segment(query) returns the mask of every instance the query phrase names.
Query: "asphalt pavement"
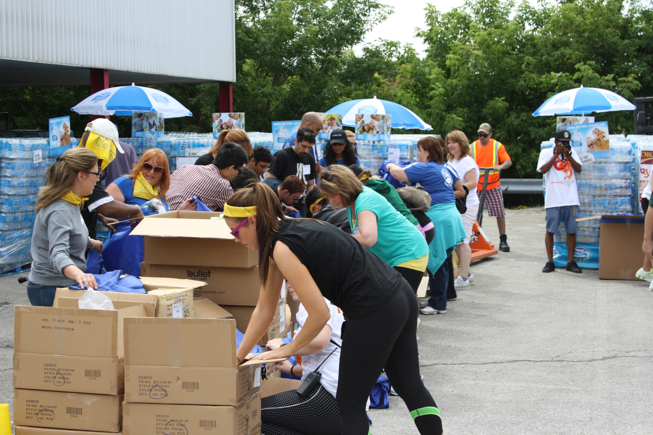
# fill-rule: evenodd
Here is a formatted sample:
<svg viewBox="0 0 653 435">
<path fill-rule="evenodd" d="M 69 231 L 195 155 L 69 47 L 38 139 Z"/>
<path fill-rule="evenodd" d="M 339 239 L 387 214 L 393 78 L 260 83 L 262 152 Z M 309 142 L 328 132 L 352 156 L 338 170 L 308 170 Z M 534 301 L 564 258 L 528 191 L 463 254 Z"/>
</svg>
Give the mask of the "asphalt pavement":
<svg viewBox="0 0 653 435">
<path fill-rule="evenodd" d="M 469 290 L 458 291 L 458 301 L 449 302 L 448 312 L 442 315 L 422 316 L 418 331 L 422 374 L 443 415 L 445 434 L 485 435 L 562 434 L 653 434 L 653 414 L 649 405 L 653 400 L 653 294 L 644 282 L 598 280 L 598 270 L 583 270 L 583 274 L 574 274 L 561 269 L 549 274 L 540 272 L 546 261 L 544 246 L 544 211 L 540 208 L 507 212 L 506 223 L 510 253 L 502 253 L 472 265 L 476 284 Z M 12 403 L 13 306 L 28 303 L 24 284 L 18 284 L 15 276 L 0 278 L 0 403 Z M 373 435 L 419 434 L 406 407 L 400 397 L 390 397 L 390 409 L 370 411 Z M 498 247 L 498 234 L 495 219 L 485 215 L 483 229 Z"/>
</svg>

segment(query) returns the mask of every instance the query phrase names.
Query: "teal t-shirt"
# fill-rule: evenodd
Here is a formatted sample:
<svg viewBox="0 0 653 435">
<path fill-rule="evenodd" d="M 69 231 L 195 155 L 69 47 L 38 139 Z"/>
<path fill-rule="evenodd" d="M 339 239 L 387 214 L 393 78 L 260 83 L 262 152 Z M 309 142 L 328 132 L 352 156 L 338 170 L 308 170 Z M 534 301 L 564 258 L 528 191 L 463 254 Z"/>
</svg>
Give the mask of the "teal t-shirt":
<svg viewBox="0 0 653 435">
<path fill-rule="evenodd" d="M 355 209 L 357 217 L 361 211 L 368 210 L 375 214 L 377 218 L 377 228 L 378 234 L 376 244 L 368 249 L 392 267 L 408 261 L 420 258 L 429 253 L 428 245 L 419 230 L 395 209 L 384 197 L 367 187 L 363 187 L 363 192 L 359 194 L 355 202 Z M 355 223 L 352 219 L 351 206 L 347 206 L 347 210 L 352 233 L 358 233 L 358 217 Z"/>
</svg>

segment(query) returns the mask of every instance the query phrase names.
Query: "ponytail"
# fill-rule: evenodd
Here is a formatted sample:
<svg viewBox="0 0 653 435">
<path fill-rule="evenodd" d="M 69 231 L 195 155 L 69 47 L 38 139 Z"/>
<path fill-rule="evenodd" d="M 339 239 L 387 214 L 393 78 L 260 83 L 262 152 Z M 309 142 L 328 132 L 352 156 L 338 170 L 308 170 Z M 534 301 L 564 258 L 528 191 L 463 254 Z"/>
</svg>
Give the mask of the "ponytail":
<svg viewBox="0 0 653 435">
<path fill-rule="evenodd" d="M 263 284 L 267 282 L 270 254 L 270 243 L 272 236 L 279 231 L 281 220 L 287 220 L 284 214 L 278 197 L 271 187 L 264 183 L 258 182 L 251 187 L 240 189 L 227 200 L 228 205 L 234 207 L 248 207 L 257 206 L 256 217 L 257 217 L 256 230 L 259 247 L 259 267 L 260 277 Z M 238 219 L 241 223 L 244 218 L 231 218 Z"/>
</svg>

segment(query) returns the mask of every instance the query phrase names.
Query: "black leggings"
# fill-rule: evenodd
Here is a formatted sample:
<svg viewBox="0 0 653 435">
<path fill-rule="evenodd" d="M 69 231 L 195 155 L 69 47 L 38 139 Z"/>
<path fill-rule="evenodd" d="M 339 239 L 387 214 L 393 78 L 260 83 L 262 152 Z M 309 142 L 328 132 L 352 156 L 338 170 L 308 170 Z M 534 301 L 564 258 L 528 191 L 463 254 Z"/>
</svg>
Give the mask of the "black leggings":
<svg viewBox="0 0 653 435">
<path fill-rule="evenodd" d="M 408 283 L 411 287 L 414 293 L 416 294 L 422 279 L 424 275 L 424 271 L 419 271 L 414 269 L 404 268 L 406 267 L 395 266 L 394 269 L 402 275 L 402 276 Z"/>
<path fill-rule="evenodd" d="M 341 433 L 342 423 L 335 398 L 320 384 L 307 398 L 302 397 L 294 390 L 281 393 L 271 396 L 262 399 L 261 406 L 262 435 L 337 435 Z"/>
<path fill-rule="evenodd" d="M 416 333 L 418 310 L 416 298 L 409 285 L 405 284 L 399 289 L 396 295 L 371 314 L 361 319 L 347 320 L 345 324 L 340 361 L 338 390 L 336 397 L 342 420 L 344 435 L 368 435 L 369 425 L 365 410 L 366 401 L 384 367 L 387 375 L 396 392 L 400 395 L 413 415 L 415 423 L 421 435 L 440 435 L 442 431 L 442 424 L 435 402 L 421 380 L 419 366 Z"/>
</svg>

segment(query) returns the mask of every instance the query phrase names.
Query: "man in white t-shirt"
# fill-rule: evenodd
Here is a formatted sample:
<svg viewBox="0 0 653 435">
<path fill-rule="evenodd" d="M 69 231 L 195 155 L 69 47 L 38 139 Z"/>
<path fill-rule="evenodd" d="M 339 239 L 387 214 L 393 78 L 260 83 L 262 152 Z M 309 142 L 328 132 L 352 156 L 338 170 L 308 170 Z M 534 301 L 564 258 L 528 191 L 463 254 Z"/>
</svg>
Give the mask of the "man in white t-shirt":
<svg viewBox="0 0 653 435">
<path fill-rule="evenodd" d="M 571 149 L 570 143 L 571 135 L 567 130 L 556 131 L 555 138 L 555 147 L 542 150 L 539 157 L 537 170 L 544 175 L 546 192 L 545 198 L 546 220 L 546 231 L 545 242 L 548 260 L 542 271 L 546 273 L 552 272 L 556 269 L 553 260 L 553 253 L 554 235 L 558 228 L 560 222 L 564 222 L 566 234 L 566 241 L 568 252 L 567 270 L 576 273 L 583 273 L 574 260 L 576 240 L 576 216 L 579 203 L 576 175 L 582 171 L 580 159 Z"/>
</svg>

